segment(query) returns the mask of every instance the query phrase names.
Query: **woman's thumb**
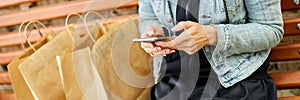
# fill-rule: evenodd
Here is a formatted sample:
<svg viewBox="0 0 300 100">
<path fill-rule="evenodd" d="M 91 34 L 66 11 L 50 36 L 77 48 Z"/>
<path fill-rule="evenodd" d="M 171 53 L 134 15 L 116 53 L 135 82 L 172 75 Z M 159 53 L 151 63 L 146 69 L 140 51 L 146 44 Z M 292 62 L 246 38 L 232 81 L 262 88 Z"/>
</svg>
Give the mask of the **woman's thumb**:
<svg viewBox="0 0 300 100">
<path fill-rule="evenodd" d="M 146 34 L 148 34 L 150 36 L 152 36 L 154 34 L 154 30 L 153 27 L 149 26 L 151 27 L 147 27 L 146 32 L 145 30 Z"/>
<path fill-rule="evenodd" d="M 175 32 L 180 31 L 184 29 L 182 25 L 180 24 L 178 24 L 171 29 L 174 33 Z"/>
</svg>

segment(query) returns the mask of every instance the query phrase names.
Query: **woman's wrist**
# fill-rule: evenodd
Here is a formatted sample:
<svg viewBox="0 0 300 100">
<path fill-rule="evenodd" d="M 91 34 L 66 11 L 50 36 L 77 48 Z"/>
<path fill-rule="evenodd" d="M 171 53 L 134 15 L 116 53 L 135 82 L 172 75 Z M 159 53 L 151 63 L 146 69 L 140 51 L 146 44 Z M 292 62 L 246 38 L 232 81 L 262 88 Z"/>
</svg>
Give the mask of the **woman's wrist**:
<svg viewBox="0 0 300 100">
<path fill-rule="evenodd" d="M 208 45 L 217 45 L 218 37 L 217 36 L 217 32 L 215 27 L 211 25 L 203 25 L 203 27 L 206 32 L 208 39 L 208 43 L 209 41 Z"/>
</svg>

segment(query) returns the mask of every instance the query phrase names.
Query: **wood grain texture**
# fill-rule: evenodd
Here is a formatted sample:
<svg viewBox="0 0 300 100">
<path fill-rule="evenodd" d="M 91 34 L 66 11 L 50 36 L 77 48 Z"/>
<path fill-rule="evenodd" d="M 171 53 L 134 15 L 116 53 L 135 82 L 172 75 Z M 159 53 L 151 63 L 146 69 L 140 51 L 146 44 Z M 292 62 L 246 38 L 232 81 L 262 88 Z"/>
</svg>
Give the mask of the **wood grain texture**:
<svg viewBox="0 0 300 100">
<path fill-rule="evenodd" d="M 16 98 L 13 92 L 0 92 L 0 100 L 16 100 Z"/>
<path fill-rule="evenodd" d="M 281 0 L 281 7 L 282 11 L 295 10 L 300 9 L 300 4 L 296 5 L 294 4 L 294 0 Z"/>
<path fill-rule="evenodd" d="M 21 54 L 22 54 L 22 50 L 17 50 L 19 51 L 4 52 L 0 52 L 0 65 L 7 64 L 11 62 L 14 58 Z"/>
<path fill-rule="evenodd" d="M 300 70 L 296 70 L 296 71 L 279 72 L 270 73 L 270 75 L 273 79 L 277 87 L 277 89 L 286 89 L 299 88 L 300 86 Z"/>
<path fill-rule="evenodd" d="M 119 8 L 132 7 L 139 5 L 138 4 L 137 0 L 132 0 L 132 2 L 125 2 L 129 0 L 99 0 L 99 2 L 93 3 L 89 0 L 81 0 L 77 1 L 71 1 L 66 3 L 35 8 L 25 11 L 18 12 L 14 13 L 5 14 L 0 16 L 1 24 L 0 22 L 0 27 L 12 26 L 19 24 L 23 21 L 28 20 L 48 20 L 63 17 L 70 13 L 82 13 L 91 10 L 96 10 L 98 11 Z M 300 43 L 292 43 L 290 44 L 282 44 L 277 46 L 272 49 L 271 54 L 271 61 L 281 61 L 300 60 L 299 49 L 300 51 Z M 278 89 L 300 88 L 300 70 L 295 70 L 297 71 L 279 72 L 270 74 L 274 80 Z M 300 16 L 295 18 L 290 18 L 284 19 L 284 24 L 285 36 L 296 35 L 300 35 L 300 32 L 297 28 L 297 24 L 300 23 Z M 0 35 L 0 47 L 4 47 L 18 45 L 25 41 L 19 41 L 19 37 L 17 32 L 13 32 Z M 15 57 L 19 55 L 24 51 L 19 50 L 18 51 L 4 52 L 0 52 L 0 65 L 7 64 L 12 61 Z M 281 0 L 281 6 L 283 11 L 295 10 L 300 9 L 300 5 L 295 5 L 292 0 Z M 9 6 L 16 5 L 23 3 L 37 1 L 35 0 L 0 0 L 0 8 Z M 112 18 L 107 19 L 106 23 L 110 23 L 131 17 L 136 20 L 136 24 L 138 22 L 137 19 L 138 15 L 131 15 L 127 16 L 123 16 Z M 0 84 L 7 84 L 11 82 L 6 80 L 9 77 L 7 73 L 0 73 Z M 14 99 L 13 93 L 0 93 L 0 100 L 10 100 L 10 98 Z M 30 39 L 32 43 L 33 42 L 37 41 L 40 37 L 37 31 L 32 31 Z M 277 100 L 300 100 L 300 96 L 292 96 L 288 97 L 281 97 Z M 65 26 L 52 26 L 52 31 L 57 32 L 63 30 Z M 41 29 L 42 33 L 47 33 L 49 29 Z"/>
<path fill-rule="evenodd" d="M 87 11 L 93 11 L 91 10 L 100 11 L 105 10 L 112 9 L 137 6 L 139 1 L 135 0 L 97 0 L 93 2 L 89 0 L 79 0 L 77 1 L 72 1 L 60 4 L 46 6 L 38 7 L 29 10 L 2 15 L 0 16 L 1 24 L 0 22 L 0 27 L 3 27 L 15 25 L 19 24 L 24 21 L 33 20 L 41 20 L 39 21 L 53 19 L 66 16 L 71 13 L 83 13 Z"/>
<path fill-rule="evenodd" d="M 9 33 L 2 35 L 0 35 L 0 47 L 16 45 L 16 44 L 20 44 L 25 42 L 25 40 L 23 40 L 21 41 L 17 32 L 12 32 L 14 33 Z M 3 64 L 7 64 L 13 60 L 16 57 L 22 53 L 22 50 L 17 50 L 19 51 L 5 52 L 0 52 L 0 65 Z M 117 17 L 108 18 L 104 24 L 107 24 L 122 20 L 129 18 L 132 18 L 137 24 L 138 15 L 136 14 L 132 15 L 129 15 Z M 35 42 L 40 39 L 40 36 L 37 31 L 32 31 L 30 36 L 30 40 L 31 42 Z M 58 32 L 64 29 L 66 27 L 63 25 L 61 26 L 54 26 L 50 28 L 54 31 L 52 32 Z M 42 29 L 44 28 L 40 29 L 42 33 L 47 33 L 48 31 L 48 29 Z M 83 26 L 79 26 L 78 28 L 84 28 Z M 20 36 L 24 39 L 24 35 Z"/>
<path fill-rule="evenodd" d="M 37 0 L 0 0 L 0 8 L 8 7 L 18 5 L 24 3 L 32 2 L 39 1 Z"/>
<path fill-rule="evenodd" d="M 8 72 L 0 72 L 0 84 L 10 84 L 11 83 L 10 79 L 9 74 Z"/>
<path fill-rule="evenodd" d="M 284 36 L 299 35 L 300 35 L 300 28 L 299 30 L 300 26 L 300 17 L 296 17 L 298 18 L 288 18 L 284 19 L 284 29 L 285 33 L 284 31 Z M 298 25 L 299 23 L 299 27 Z"/>
<path fill-rule="evenodd" d="M 283 44 L 279 45 L 272 49 L 271 54 L 271 61 L 281 61 L 296 60 L 300 60 L 299 49 L 300 51 L 300 43 L 292 43 L 288 44 Z"/>
</svg>

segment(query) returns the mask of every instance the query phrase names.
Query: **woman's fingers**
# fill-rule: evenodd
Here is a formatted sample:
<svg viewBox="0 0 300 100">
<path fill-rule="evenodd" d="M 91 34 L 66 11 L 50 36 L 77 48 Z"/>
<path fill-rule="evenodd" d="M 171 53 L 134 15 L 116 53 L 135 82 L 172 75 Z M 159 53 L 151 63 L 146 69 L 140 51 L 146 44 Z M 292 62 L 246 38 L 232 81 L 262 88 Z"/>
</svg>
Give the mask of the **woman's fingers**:
<svg viewBox="0 0 300 100">
<path fill-rule="evenodd" d="M 153 43 L 142 43 L 142 47 L 143 47 L 145 51 L 153 56 L 160 56 L 172 53 L 171 51 L 176 50 L 182 50 L 190 54 L 192 54 L 199 50 L 208 43 L 208 41 L 205 30 L 203 30 L 203 28 L 200 24 L 193 22 L 187 21 L 185 22 L 181 22 L 172 28 L 173 31 L 177 31 L 184 30 L 181 34 L 172 40 L 170 41 L 160 41 Z M 152 29 L 154 30 L 151 30 L 143 36 L 144 38 L 151 37 L 156 37 L 161 35 L 163 34 L 157 33 L 156 28 L 155 30 L 153 26 Z M 163 50 L 160 49 L 164 48 L 163 49 Z M 159 48 L 156 47 L 161 47 Z"/>
<path fill-rule="evenodd" d="M 176 51 L 174 50 L 168 49 L 164 49 L 162 50 L 150 53 L 152 57 L 153 56 L 164 56 L 168 54 L 174 53 Z"/>
<path fill-rule="evenodd" d="M 141 43 L 141 47 L 143 48 L 145 52 L 150 54 L 152 56 L 156 55 L 154 53 L 154 52 L 158 52 L 162 50 L 162 48 L 158 46 L 157 45 L 156 47 L 154 43 Z"/>
<path fill-rule="evenodd" d="M 155 29 L 154 26 L 147 26 L 145 32 L 152 35 L 153 34 L 155 33 Z"/>
<path fill-rule="evenodd" d="M 161 47 L 156 47 L 152 48 L 144 48 L 144 49 L 147 53 L 151 53 L 160 51 L 161 49 Z"/>
<path fill-rule="evenodd" d="M 176 44 L 173 40 L 169 41 L 159 41 L 154 43 L 158 46 L 160 46 L 164 48 L 177 49 Z"/>
<path fill-rule="evenodd" d="M 178 24 L 176 25 L 171 29 L 173 32 L 177 32 L 183 30 L 184 30 L 184 26 L 180 25 L 182 24 Z M 180 23 L 182 23 L 181 21 Z"/>
<path fill-rule="evenodd" d="M 175 53 L 175 50 L 167 48 L 165 49 L 161 49 L 163 48 L 159 46 L 151 47 L 148 45 L 144 45 L 143 49 L 146 50 L 144 51 L 148 53 L 152 56 L 162 56 L 173 53 L 174 51 Z M 150 43 L 145 43 L 148 44 L 152 44 Z"/>
<path fill-rule="evenodd" d="M 189 45 L 186 43 L 188 42 L 189 44 L 192 40 L 193 41 L 190 34 L 186 31 L 185 31 L 182 33 L 177 37 L 170 41 L 159 41 L 154 44 L 162 47 L 165 48 L 177 49 L 178 50 L 183 46 Z"/>
<path fill-rule="evenodd" d="M 159 37 L 164 35 L 163 29 L 161 27 L 155 26 L 148 26 L 146 29 L 146 30 L 143 36 L 146 36 L 143 38 L 150 37 Z"/>
<path fill-rule="evenodd" d="M 143 42 L 142 41 L 141 46 L 145 51 L 145 52 L 149 53 L 152 56 L 162 56 L 175 52 L 175 47 L 170 48 L 166 48 L 155 44 L 156 43 L 151 43 Z M 156 26 L 151 26 L 153 25 L 146 27 L 145 33 L 140 37 L 143 38 L 160 37 L 164 36 L 164 32 L 162 27 Z M 175 46 L 174 44 L 173 46 Z"/>
<path fill-rule="evenodd" d="M 160 46 L 156 45 L 158 46 L 153 46 L 156 44 L 150 43 L 142 43 L 142 47 L 145 51 L 146 52 L 152 56 L 162 56 L 173 53 L 174 52 L 176 51 L 174 49 L 166 48 L 163 49 L 162 46 Z"/>
<path fill-rule="evenodd" d="M 144 48 L 151 48 L 155 47 L 153 43 L 141 42 L 141 47 Z"/>
<path fill-rule="evenodd" d="M 180 22 L 175 26 L 172 28 L 172 32 L 173 31 L 175 32 L 180 31 L 184 29 L 189 29 L 189 28 L 194 26 L 194 24 L 193 26 L 194 22 L 188 21 L 183 21 L 185 22 Z"/>
</svg>

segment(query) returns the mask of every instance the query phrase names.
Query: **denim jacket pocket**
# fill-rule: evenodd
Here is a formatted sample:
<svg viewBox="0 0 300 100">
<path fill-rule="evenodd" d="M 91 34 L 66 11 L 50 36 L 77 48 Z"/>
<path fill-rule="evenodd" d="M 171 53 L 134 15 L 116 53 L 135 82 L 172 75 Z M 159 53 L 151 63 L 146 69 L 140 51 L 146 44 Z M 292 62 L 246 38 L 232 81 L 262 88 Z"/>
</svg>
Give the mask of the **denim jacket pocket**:
<svg viewBox="0 0 300 100">
<path fill-rule="evenodd" d="M 231 24 L 236 24 L 245 23 L 246 19 L 246 14 L 247 12 L 245 8 L 244 1 L 245 0 L 225 0 L 227 4 L 226 5 L 229 19 Z"/>
<path fill-rule="evenodd" d="M 238 19 L 235 21 L 238 23 L 246 23 L 246 16 L 247 18 L 246 13 L 247 13 L 246 8 L 244 4 L 244 0 L 236 0 L 235 7 L 235 13 L 238 14 L 234 17 L 237 17 L 234 19 Z"/>
</svg>

